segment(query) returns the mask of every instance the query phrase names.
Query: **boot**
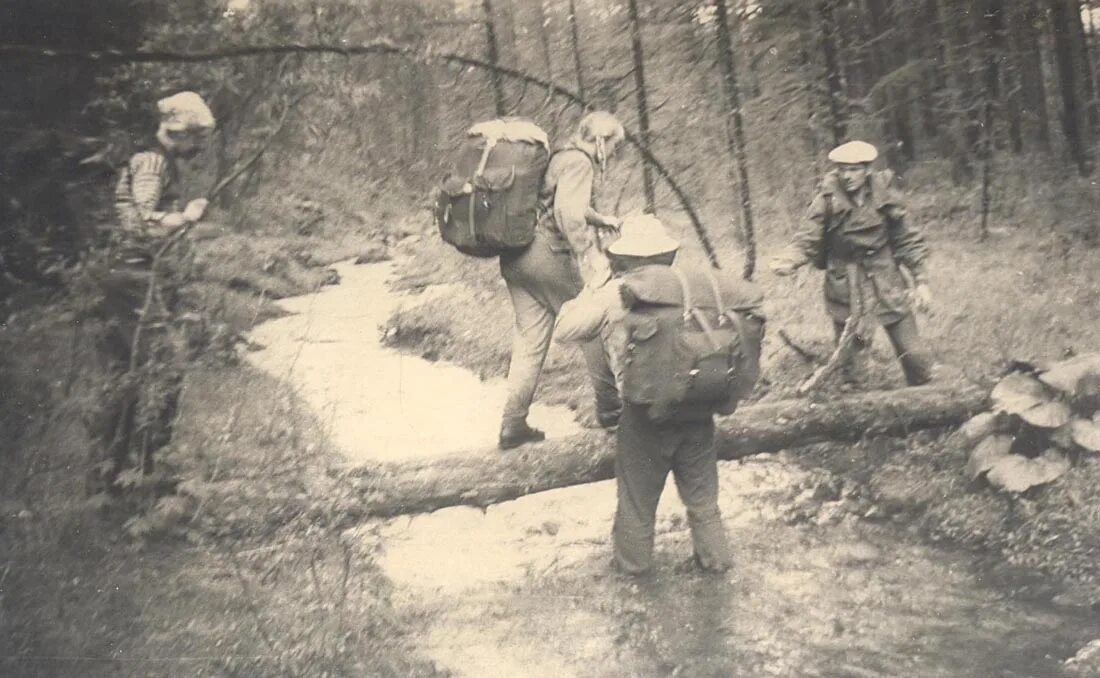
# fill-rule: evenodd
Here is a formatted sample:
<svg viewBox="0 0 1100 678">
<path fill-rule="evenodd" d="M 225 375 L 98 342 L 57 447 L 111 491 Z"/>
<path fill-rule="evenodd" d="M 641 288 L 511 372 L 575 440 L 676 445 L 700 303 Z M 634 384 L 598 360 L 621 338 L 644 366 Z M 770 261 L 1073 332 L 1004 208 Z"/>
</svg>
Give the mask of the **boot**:
<svg viewBox="0 0 1100 678">
<path fill-rule="evenodd" d="M 528 425 L 524 419 L 514 423 L 507 423 L 503 424 L 500 432 L 498 443 L 499 449 L 504 450 L 511 449 L 530 442 L 537 442 L 545 439 L 545 433 Z"/>
</svg>

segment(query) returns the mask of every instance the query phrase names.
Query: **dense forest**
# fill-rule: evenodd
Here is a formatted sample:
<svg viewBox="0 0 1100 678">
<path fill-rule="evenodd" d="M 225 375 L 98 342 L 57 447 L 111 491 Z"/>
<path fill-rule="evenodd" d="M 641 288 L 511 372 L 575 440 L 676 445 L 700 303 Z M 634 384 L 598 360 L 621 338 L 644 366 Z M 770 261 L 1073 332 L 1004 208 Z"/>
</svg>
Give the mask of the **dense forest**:
<svg viewBox="0 0 1100 678">
<path fill-rule="evenodd" d="M 338 163 L 368 193 L 427 194 L 442 154 L 468 122 L 497 114 L 529 115 L 562 139 L 582 106 L 612 110 L 626 121 L 636 150 L 623 159 L 601 197 L 612 206 L 696 211 L 707 228 L 720 232 L 733 227 L 750 252 L 756 223 L 774 230 L 802 208 L 776 196 L 805 195 L 825 150 L 844 139 L 863 137 L 879 145 L 890 168 L 914 181 L 942 176 L 978 191 L 973 211 L 983 229 L 1006 192 L 1004 176 L 1023 166 L 1061 174 L 1091 175 L 1100 114 L 1096 85 L 1094 10 L 1081 0 L 896 1 L 622 2 L 484 0 L 480 2 L 183 2 L 167 7 L 135 0 L 109 0 L 90 10 L 63 3 L 8 0 L 1 38 L 5 97 L 2 106 L 5 278 L 27 281 L 86 243 L 100 175 L 145 133 L 150 99 L 183 85 L 208 94 L 222 122 L 212 165 L 223 175 L 290 111 L 280 142 L 222 198 L 222 206 L 241 205 L 277 166 L 280 152 L 303 177 L 313 165 Z M 32 47 L 165 51 L 159 63 L 42 57 Z M 329 45 L 331 52 L 294 51 L 216 60 L 216 52 L 256 46 Z M 208 62 L 185 62 L 188 53 L 215 53 Z M 341 54 L 339 50 L 365 45 L 377 49 Z"/>
</svg>

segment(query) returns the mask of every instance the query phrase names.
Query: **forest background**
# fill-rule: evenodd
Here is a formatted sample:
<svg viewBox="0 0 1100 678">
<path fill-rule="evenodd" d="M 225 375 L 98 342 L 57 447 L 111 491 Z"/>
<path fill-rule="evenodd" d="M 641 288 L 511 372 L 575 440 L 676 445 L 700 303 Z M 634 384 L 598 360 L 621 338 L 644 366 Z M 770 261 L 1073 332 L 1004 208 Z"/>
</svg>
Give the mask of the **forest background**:
<svg viewBox="0 0 1100 678">
<path fill-rule="evenodd" d="M 692 256 L 708 254 L 698 235 L 701 226 L 717 263 L 762 280 L 775 301 L 775 323 L 823 348 L 829 337 L 816 286 L 775 282 L 757 264 L 789 238 L 836 143 L 858 137 L 876 144 L 910 196 L 912 218 L 930 236 L 938 311 L 921 322 L 936 352 L 976 379 L 997 374 L 1010 360 L 1088 351 L 1098 345 L 1100 192 L 1094 178 L 1100 127 L 1099 3 L 1070 0 L 703 0 L 507 0 L 346 2 L 338 0 L 99 0 L 3 0 L 0 27 L 0 414 L 0 527 L 5 655 L 60 655 L 58 648 L 144 647 L 157 621 L 128 607 L 142 592 L 109 593 L 117 581 L 192 598 L 198 624 L 172 638 L 195 647 L 229 635 L 284 672 L 326 661 L 337 670 L 365 657 L 402 674 L 425 670 L 404 652 L 382 588 L 367 575 L 358 597 L 348 592 L 353 547 L 338 536 L 355 498 L 347 491 L 314 492 L 330 478 L 298 404 L 254 374 L 226 368 L 245 329 L 273 313 L 269 300 L 314 289 L 328 280 L 323 266 L 381 246 L 402 248 L 414 258 L 403 283 L 410 288 L 456 279 L 497 295 L 494 267 L 457 257 L 431 236 L 432 191 L 448 151 L 469 123 L 499 114 L 526 115 L 563 141 L 585 108 L 611 109 L 625 122 L 633 142 L 613 163 L 598 200 L 607 212 L 652 209 L 683 235 Z M 209 187 L 248 164 L 214 203 L 213 216 L 231 231 L 207 252 L 191 286 L 205 319 L 206 349 L 189 380 L 211 408 L 234 412 L 232 423 L 199 416 L 163 460 L 178 491 L 107 507 L 81 498 L 86 464 L 78 411 L 96 388 L 96 359 L 71 321 L 81 293 L 69 283 L 109 226 L 111 184 L 118 163 L 150 142 L 155 100 L 182 88 L 202 92 L 219 118 L 218 134 L 187 180 Z M 1011 500 L 1012 511 L 965 497 L 960 501 L 997 524 L 980 530 L 944 508 L 936 527 L 959 542 L 1006 548 L 1030 565 L 1087 579 L 1100 534 L 1091 474 L 1048 501 Z M 503 371 L 508 345 L 483 330 L 508 321 L 504 296 L 485 319 L 442 306 L 394 321 L 398 344 L 494 375 Z M 153 573 L 186 569 L 156 537 L 182 538 L 224 557 L 206 573 L 165 586 Z M 317 599 L 369 607 L 379 627 L 350 633 Z M 258 587 L 315 599 L 317 619 L 287 617 Z M 41 55 L 45 48 L 161 52 L 158 61 Z M 1050 559 L 1039 545 L 1050 533 L 1071 534 L 1079 551 Z M 210 54 L 255 45 L 329 45 L 237 58 Z M 280 552 L 278 576 L 238 555 L 250 549 Z M 550 398 L 574 398 L 573 376 L 550 374 Z M 768 353 L 774 376 L 799 359 L 776 344 Z M 73 607 L 110 618 L 102 631 L 79 624 Z M 201 603 L 220 595 L 235 613 L 220 619 Z M 301 587 L 312 567 L 331 574 L 316 583 Z M 296 631 L 274 640 L 269 631 L 281 623 Z M 231 446 L 236 462 L 215 462 Z M 883 384 L 896 378 L 882 360 Z M 104 511 L 123 528 L 103 526 Z"/>
</svg>

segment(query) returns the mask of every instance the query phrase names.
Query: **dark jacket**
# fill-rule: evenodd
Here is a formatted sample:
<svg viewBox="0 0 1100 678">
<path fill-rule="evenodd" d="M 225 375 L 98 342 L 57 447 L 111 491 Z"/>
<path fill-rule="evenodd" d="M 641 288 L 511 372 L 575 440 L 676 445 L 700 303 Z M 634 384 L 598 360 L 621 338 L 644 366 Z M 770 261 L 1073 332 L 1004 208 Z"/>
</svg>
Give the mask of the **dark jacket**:
<svg viewBox="0 0 1100 678">
<path fill-rule="evenodd" d="M 917 283 L 924 282 L 928 248 L 923 236 L 907 222 L 905 206 L 900 195 L 891 185 L 893 175 L 889 171 L 872 173 L 869 188 L 864 205 L 858 206 L 843 189 L 835 171 L 826 175 L 793 241 L 780 256 L 796 266 L 811 262 L 825 270 L 825 297 L 828 310 L 835 320 L 844 321 L 849 313 L 850 290 L 848 277 L 849 264 L 857 264 L 866 313 L 875 312 L 882 323 L 893 324 L 910 312 L 908 287 L 898 265 L 905 267 Z"/>
</svg>

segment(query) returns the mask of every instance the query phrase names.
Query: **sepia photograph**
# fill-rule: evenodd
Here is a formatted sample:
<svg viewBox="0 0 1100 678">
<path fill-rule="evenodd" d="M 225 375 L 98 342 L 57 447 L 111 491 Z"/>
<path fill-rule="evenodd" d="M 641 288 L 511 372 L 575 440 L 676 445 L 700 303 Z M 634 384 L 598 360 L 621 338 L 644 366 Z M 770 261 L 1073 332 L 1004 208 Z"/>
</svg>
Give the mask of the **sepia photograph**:
<svg viewBox="0 0 1100 678">
<path fill-rule="evenodd" d="M 1100 678 L 1100 0 L 0 0 L 0 676 L 7 678 Z"/>
</svg>

